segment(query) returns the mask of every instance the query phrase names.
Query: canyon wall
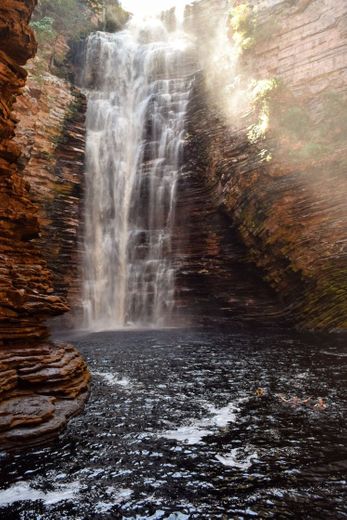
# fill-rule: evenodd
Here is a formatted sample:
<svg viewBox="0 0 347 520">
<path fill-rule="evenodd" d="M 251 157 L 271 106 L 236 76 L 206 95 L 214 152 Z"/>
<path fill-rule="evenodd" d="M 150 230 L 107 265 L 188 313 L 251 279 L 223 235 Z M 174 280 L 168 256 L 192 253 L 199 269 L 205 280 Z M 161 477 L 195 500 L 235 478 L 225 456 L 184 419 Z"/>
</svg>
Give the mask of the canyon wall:
<svg viewBox="0 0 347 520">
<path fill-rule="evenodd" d="M 204 174 L 193 160 L 191 171 L 187 161 L 185 171 L 178 184 L 177 199 L 177 216 L 172 247 L 176 253 L 176 307 L 177 315 L 175 324 L 179 323 L 186 326 L 193 325 L 208 327 L 232 327 L 236 329 L 278 328 L 289 324 L 286 310 L 281 304 L 274 290 L 262 279 L 258 269 L 247 261 L 247 249 L 233 227 L 229 217 L 222 212 L 216 199 L 213 187 L 204 181 Z M 202 153 L 201 149 L 199 155 L 201 161 Z"/>
<path fill-rule="evenodd" d="M 84 95 L 67 81 L 46 71 L 39 82 L 31 72 L 23 93 L 18 99 L 15 108 L 18 120 L 15 141 L 23 152 L 20 159 L 20 166 L 24 178 L 30 185 L 30 196 L 37 209 L 41 230 L 37 243 L 52 275 L 53 292 L 55 296 L 64 298 L 70 308 L 80 303 L 80 260 L 83 193 L 86 100 Z"/>
<path fill-rule="evenodd" d="M 188 21 L 200 42 L 202 73 L 196 75 L 194 90 L 188 111 L 188 131 L 186 158 L 188 170 L 198 171 L 209 187 L 218 206 L 229 218 L 234 230 L 247 249 L 247 259 L 264 273 L 264 277 L 280 296 L 283 306 L 300 327 L 326 330 L 347 329 L 347 178 L 346 170 L 347 64 L 346 1 L 316 0 L 259 2 L 255 0 L 246 5 L 241 2 L 201 2 L 190 8 Z M 217 52 L 218 31 L 228 31 L 229 39 L 224 41 L 223 53 L 235 54 L 227 68 Z M 201 41 L 198 30 L 204 24 L 206 40 Z M 258 7 L 258 12 L 253 11 L 252 4 Z"/>
<path fill-rule="evenodd" d="M 26 447 L 50 438 L 62 429 L 69 417 L 80 410 L 87 396 L 89 375 L 84 361 L 72 346 L 51 343 L 45 322 L 47 318 L 60 314 L 69 308 L 65 299 L 66 290 L 61 288 L 59 274 L 51 272 L 52 257 L 44 253 L 56 247 L 50 212 L 52 198 L 59 197 L 51 192 L 60 182 L 51 176 L 69 176 L 70 184 L 74 183 L 74 172 L 68 173 L 67 164 L 74 146 L 75 126 L 60 114 L 55 116 L 65 121 L 65 128 L 70 136 L 68 146 L 64 148 L 61 144 L 56 147 L 58 156 L 54 162 L 49 185 L 45 180 L 46 172 L 38 165 L 36 178 L 31 168 L 24 176 L 21 170 L 26 162 L 34 161 L 38 163 L 51 152 L 43 146 L 31 155 L 29 143 L 36 140 L 35 134 L 18 136 L 17 143 L 14 139 L 17 122 L 13 112 L 13 104 L 25 85 L 27 74 L 22 65 L 36 53 L 36 41 L 28 24 L 37 0 L 2 0 L 0 7 L 0 267 L 1 272 L 0 293 L 0 448 Z M 27 107 L 31 130 L 38 130 L 40 113 Z M 47 212 L 36 205 L 40 196 L 45 197 Z M 25 155 L 21 158 L 21 146 L 26 146 Z M 22 98 L 22 108 L 27 102 Z M 57 250 L 57 259 L 61 252 Z"/>
</svg>

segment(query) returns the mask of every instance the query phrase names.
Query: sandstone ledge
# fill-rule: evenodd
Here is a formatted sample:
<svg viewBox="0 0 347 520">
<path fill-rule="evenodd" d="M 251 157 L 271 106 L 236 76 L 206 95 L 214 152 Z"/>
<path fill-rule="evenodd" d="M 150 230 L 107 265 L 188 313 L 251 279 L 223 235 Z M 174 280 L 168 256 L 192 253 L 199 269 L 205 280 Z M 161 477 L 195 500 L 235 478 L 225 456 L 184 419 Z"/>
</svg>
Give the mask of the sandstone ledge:
<svg viewBox="0 0 347 520">
<path fill-rule="evenodd" d="M 1 348 L 0 353 L 0 449 L 26 448 L 49 441 L 62 430 L 70 417 L 79 412 L 82 408 L 88 395 L 88 387 L 90 376 L 85 362 L 75 348 L 70 345 L 43 343 L 35 346 L 5 348 Z"/>
</svg>

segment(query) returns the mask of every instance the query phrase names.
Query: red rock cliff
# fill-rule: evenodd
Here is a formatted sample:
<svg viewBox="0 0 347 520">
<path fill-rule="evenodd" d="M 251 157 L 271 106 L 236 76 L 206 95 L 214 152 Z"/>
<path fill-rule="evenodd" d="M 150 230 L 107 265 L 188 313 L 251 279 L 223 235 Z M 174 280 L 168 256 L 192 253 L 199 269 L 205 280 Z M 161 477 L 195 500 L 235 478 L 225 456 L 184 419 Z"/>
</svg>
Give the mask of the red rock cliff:
<svg viewBox="0 0 347 520">
<path fill-rule="evenodd" d="M 55 294 L 52 274 L 41 254 L 40 239 L 41 232 L 38 215 L 28 183 L 19 171 L 18 162 L 21 152 L 20 147 L 14 141 L 16 122 L 13 112 L 13 104 L 25 85 L 26 73 L 22 66 L 36 53 L 36 42 L 28 24 L 37 0 L 2 0 L 0 7 L 0 269 L 1 273 L 0 288 L 0 448 L 30 445 L 51 437 L 63 427 L 68 417 L 80 409 L 86 397 L 89 375 L 84 361 L 72 346 L 56 345 L 49 341 L 45 320 L 50 316 L 57 315 L 67 310 L 65 299 Z"/>
</svg>

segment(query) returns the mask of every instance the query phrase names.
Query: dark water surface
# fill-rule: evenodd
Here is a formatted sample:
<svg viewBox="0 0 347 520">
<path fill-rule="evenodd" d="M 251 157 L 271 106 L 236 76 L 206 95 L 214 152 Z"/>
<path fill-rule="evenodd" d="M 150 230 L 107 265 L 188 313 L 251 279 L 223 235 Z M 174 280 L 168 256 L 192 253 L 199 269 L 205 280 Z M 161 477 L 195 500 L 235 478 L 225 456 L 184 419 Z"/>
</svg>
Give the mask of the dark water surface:
<svg viewBox="0 0 347 520">
<path fill-rule="evenodd" d="M 162 331 L 101 333 L 75 340 L 76 345 L 86 357 L 93 373 L 92 393 L 84 414 L 74 419 L 65 433 L 51 446 L 1 458 L 0 489 L 0 519 L 44 520 L 111 519 L 240 519 L 253 518 L 338 519 L 347 518 L 346 475 L 347 471 L 346 410 L 347 349 L 343 338 L 304 338 L 281 333 L 202 332 L 172 330 Z M 301 404 L 296 399 L 310 398 L 309 402 Z"/>
</svg>

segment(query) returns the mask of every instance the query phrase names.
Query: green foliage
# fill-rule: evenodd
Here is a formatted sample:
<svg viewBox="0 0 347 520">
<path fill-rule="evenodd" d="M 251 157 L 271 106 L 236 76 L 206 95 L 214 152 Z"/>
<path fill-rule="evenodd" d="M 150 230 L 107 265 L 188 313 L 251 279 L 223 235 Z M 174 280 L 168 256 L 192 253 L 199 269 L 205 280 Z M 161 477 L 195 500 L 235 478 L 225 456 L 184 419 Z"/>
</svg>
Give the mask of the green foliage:
<svg viewBox="0 0 347 520">
<path fill-rule="evenodd" d="M 254 143 L 266 137 L 266 134 L 270 124 L 271 108 L 271 98 L 276 90 L 279 86 L 279 82 L 276 78 L 253 81 L 251 93 L 251 103 L 253 112 L 256 116 L 256 123 L 249 128 L 248 137 L 250 142 Z"/>
<path fill-rule="evenodd" d="M 53 20 L 52 25 L 52 30 L 56 33 L 65 35 L 67 38 L 76 39 L 81 35 L 85 34 L 92 29 L 91 18 L 93 13 L 90 9 L 87 3 L 80 0 L 41 0 L 38 5 L 37 9 L 34 14 L 35 21 L 32 23 L 35 24 L 37 18 L 47 19 L 48 18 Z"/>
<path fill-rule="evenodd" d="M 325 153 L 328 151 L 327 146 L 320 142 L 316 142 L 312 141 L 307 142 L 303 141 L 302 145 L 296 152 L 298 158 L 305 159 L 315 159 L 319 158 Z"/>
<path fill-rule="evenodd" d="M 274 18 L 268 19 L 261 19 L 257 14 L 257 9 L 245 2 L 234 7 L 230 10 L 228 20 L 229 32 L 229 36 L 233 41 L 237 48 L 242 52 L 248 51 L 265 41 L 269 40 L 279 28 L 279 24 Z"/>
<path fill-rule="evenodd" d="M 98 29 L 105 29 L 111 31 L 119 30 L 124 25 L 128 18 L 128 14 L 122 9 L 117 0 L 40 0 L 34 15 L 33 27 L 37 30 L 35 25 L 40 24 L 44 20 L 52 20 L 51 24 L 51 28 L 54 33 L 62 34 L 71 40 L 77 40 L 84 37 L 92 31 Z"/>
<path fill-rule="evenodd" d="M 42 60 L 35 58 L 31 63 L 30 71 L 30 75 L 40 87 L 44 84 L 44 75 L 47 70 L 47 65 L 44 60 Z"/>
<path fill-rule="evenodd" d="M 280 104 L 277 108 L 276 123 L 278 132 L 282 139 L 287 142 L 287 146 L 289 150 L 289 154 L 292 158 L 312 160 L 322 158 L 327 154 L 336 152 L 337 148 L 344 145 L 347 133 L 347 97 L 340 93 L 329 91 L 322 96 L 320 107 L 320 117 L 313 120 L 308 108 L 304 105 L 300 105 L 292 98 L 292 104 L 288 106 L 288 100 Z"/>
<path fill-rule="evenodd" d="M 281 149 L 291 161 L 311 161 L 323 159 L 327 154 L 334 153 L 339 146 L 344 146 L 347 133 L 347 96 L 333 91 L 327 92 L 322 96 L 319 111 L 320 117 L 313 117 L 305 101 L 299 102 L 290 90 L 282 82 L 275 82 L 272 88 L 272 80 L 269 82 L 258 82 L 255 88 L 254 103 L 259 120 L 251 129 L 249 137 L 254 143 L 266 134 L 261 132 L 264 127 L 264 117 L 267 117 L 266 133 L 270 127 L 272 136 L 278 140 Z"/>
<path fill-rule="evenodd" d="M 44 76 L 47 71 L 61 77 L 67 78 L 71 72 L 67 59 L 70 49 L 75 48 L 79 41 L 87 36 L 92 32 L 98 30 L 108 30 L 113 31 L 118 30 L 124 25 L 128 18 L 128 14 L 120 6 L 118 0 L 38 0 L 37 7 L 34 12 L 31 25 L 35 32 L 39 44 L 37 56 L 28 67 L 29 71 L 36 82 L 41 85 L 44 81 Z"/>
<path fill-rule="evenodd" d="M 128 14 L 118 5 L 114 3 L 106 5 L 105 16 L 105 30 L 110 32 L 114 32 L 118 30 L 125 24 L 128 19 Z"/>
<path fill-rule="evenodd" d="M 252 92 L 253 104 L 257 106 L 258 104 L 262 105 L 268 102 L 270 97 L 276 89 L 280 86 L 280 81 L 276 78 L 272 78 L 270 79 L 266 79 L 262 80 L 254 81 L 252 85 Z"/>
<path fill-rule="evenodd" d="M 44 17 L 31 23 L 31 26 L 34 30 L 36 34 L 38 42 L 41 43 L 50 42 L 55 38 L 56 34 L 55 30 L 53 29 L 54 19 L 48 16 Z"/>
<path fill-rule="evenodd" d="M 253 35 L 254 45 L 259 45 L 264 42 L 269 40 L 274 36 L 276 32 L 280 30 L 280 25 L 278 21 L 274 16 L 269 19 L 265 19 L 261 21 L 257 18 L 255 21 Z"/>
<path fill-rule="evenodd" d="M 326 92 L 323 99 L 322 122 L 328 131 L 334 134 L 335 138 L 340 139 L 346 139 L 347 131 L 347 96 L 335 91 Z"/>
<path fill-rule="evenodd" d="M 237 47 L 243 51 L 248 50 L 254 46 L 255 42 L 255 30 L 257 25 L 255 11 L 247 2 L 236 6 L 231 9 L 228 20 L 230 31 L 230 35 Z"/>
<path fill-rule="evenodd" d="M 94 13 L 98 15 L 102 13 L 104 8 L 104 0 L 86 0 L 86 3 L 89 9 Z"/>
</svg>

